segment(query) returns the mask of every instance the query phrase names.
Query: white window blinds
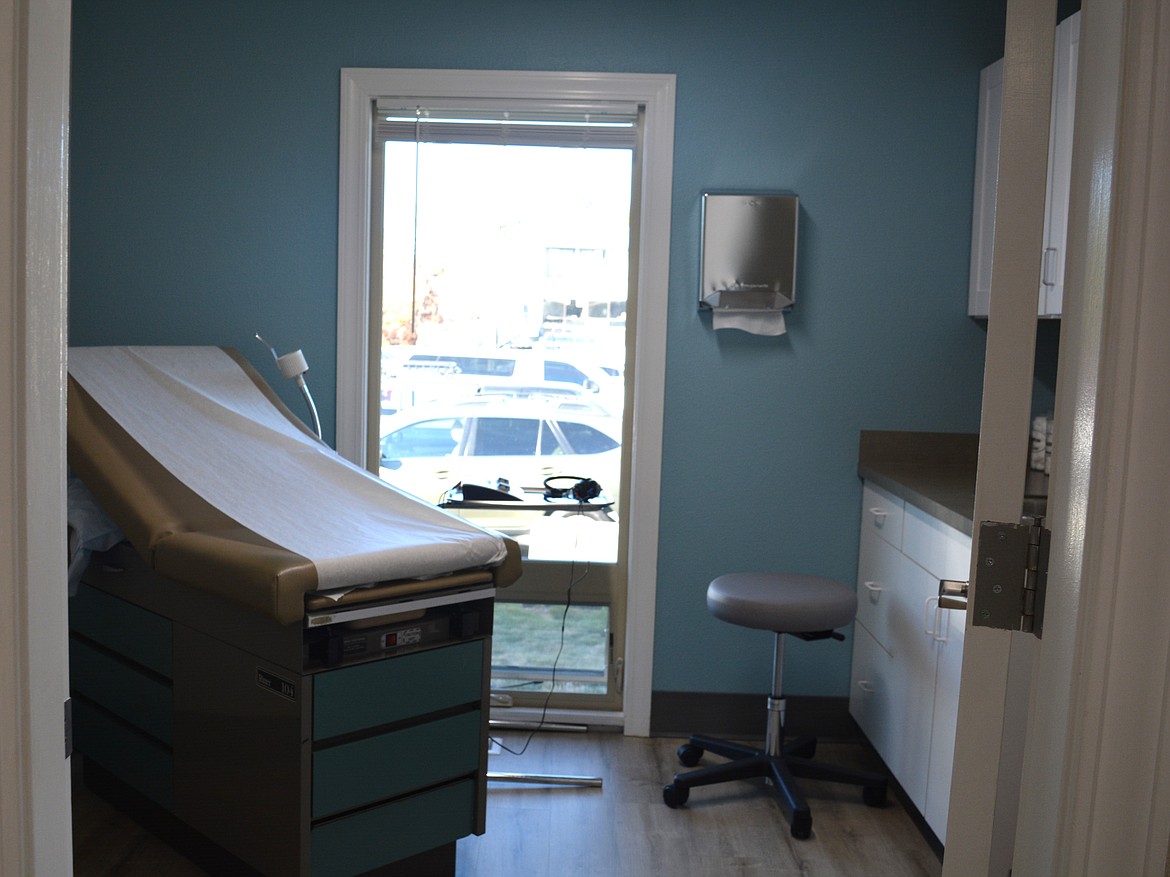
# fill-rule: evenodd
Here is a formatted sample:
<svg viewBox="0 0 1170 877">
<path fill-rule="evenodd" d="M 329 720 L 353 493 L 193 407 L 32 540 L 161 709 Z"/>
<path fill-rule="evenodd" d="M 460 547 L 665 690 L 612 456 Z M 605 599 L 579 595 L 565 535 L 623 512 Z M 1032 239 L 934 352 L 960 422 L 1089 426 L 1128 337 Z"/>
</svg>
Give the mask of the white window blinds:
<svg viewBox="0 0 1170 877">
<path fill-rule="evenodd" d="M 520 103 L 504 106 L 478 105 L 473 101 L 444 105 L 432 101 L 378 100 L 375 110 L 374 125 L 375 140 L 382 141 L 611 148 L 633 149 L 637 144 L 638 107 L 634 105 L 576 105 L 538 106 Z"/>
</svg>

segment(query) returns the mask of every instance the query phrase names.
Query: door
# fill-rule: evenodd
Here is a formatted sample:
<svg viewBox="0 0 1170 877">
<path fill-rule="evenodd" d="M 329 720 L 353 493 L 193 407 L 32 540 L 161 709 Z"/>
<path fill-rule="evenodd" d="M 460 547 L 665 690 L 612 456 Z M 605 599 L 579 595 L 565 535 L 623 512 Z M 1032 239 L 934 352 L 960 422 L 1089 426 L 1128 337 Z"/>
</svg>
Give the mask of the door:
<svg viewBox="0 0 1170 877">
<path fill-rule="evenodd" d="M 374 113 L 371 298 L 380 341 L 379 472 L 384 481 L 515 539 L 525 562 L 522 580 L 497 597 L 491 668 L 495 705 L 617 710 L 621 705 L 620 682 L 624 663 L 623 460 L 633 436 L 625 427 L 627 313 L 636 313 L 636 297 L 631 290 L 631 198 L 637 182 L 638 111 L 636 105 L 546 105 L 525 101 L 420 100 L 379 101 Z M 536 509 L 467 508 L 461 503 L 473 487 L 490 489 Z M 601 496 L 570 496 L 578 483 Z"/>
<path fill-rule="evenodd" d="M 370 469 L 378 468 L 377 435 L 367 430 L 378 410 L 377 385 L 368 376 L 378 373 L 378 346 L 370 335 L 370 273 L 376 266 L 370 252 L 371 138 L 370 107 L 391 95 L 485 100 L 529 98 L 533 100 L 634 104 L 641 120 L 638 164 L 631 213 L 638 221 L 631 229 L 630 287 L 637 292 L 638 315 L 628 342 L 627 381 L 633 392 L 626 394 L 623 428 L 640 439 L 629 443 L 629 459 L 620 476 L 625 489 L 621 501 L 629 536 L 617 567 L 631 586 L 626 593 L 625 617 L 612 623 L 624 626 L 625 636 L 613 636 L 614 645 L 624 647 L 626 661 L 621 678 L 622 712 L 589 714 L 588 722 L 621 725 L 627 734 L 649 734 L 657 565 L 658 490 L 661 474 L 661 444 L 669 270 L 675 78 L 667 74 L 596 74 L 511 71 L 385 70 L 342 69 L 339 214 L 337 448 L 346 458 Z"/>
<path fill-rule="evenodd" d="M 1023 507 L 1036 328 L 1036 291 L 1041 270 L 1056 0 L 1009 0 L 1005 43 L 1002 124 L 986 356 L 975 504 L 969 606 L 979 586 L 977 564 L 980 521 L 1018 521 Z M 972 612 L 967 613 L 944 875 L 1007 875 L 1010 871 L 1017 812 L 1027 686 L 1035 640 L 1030 634 L 972 626 Z"/>
<path fill-rule="evenodd" d="M 1105 0 L 1083 10 L 1065 315 L 1063 322 L 1049 516 L 1052 550 L 1043 637 L 967 626 L 944 875 L 1019 875 L 1164 874 L 1170 824 L 1167 767 L 1159 756 L 1169 740 L 1166 687 L 1170 632 L 1164 517 L 1169 429 L 1165 404 L 1155 404 L 1170 368 L 1163 339 L 1170 323 L 1164 288 L 1170 278 L 1163 240 L 1170 225 L 1170 138 L 1167 111 L 1151 112 L 1153 88 L 1170 84 L 1170 21 L 1165 0 Z M 1030 294 L 1039 267 L 1033 258 L 1007 262 L 997 252 L 988 340 L 983 426 L 975 519 L 1014 520 L 1021 496 L 1014 448 L 1025 439 L 1016 423 L 1025 411 L 1020 376 L 1030 374 Z M 1011 203 L 997 219 L 997 234 L 1028 236 L 1019 251 L 1031 248 L 1043 194 L 1028 188 L 1029 165 L 1045 141 L 1028 120 L 1044 118 L 1046 65 L 1032 62 L 1047 55 L 1054 4 L 1040 0 L 1009 0 L 1007 58 L 1010 69 L 1005 99 L 1004 170 L 1014 176 L 1000 191 Z"/>
</svg>

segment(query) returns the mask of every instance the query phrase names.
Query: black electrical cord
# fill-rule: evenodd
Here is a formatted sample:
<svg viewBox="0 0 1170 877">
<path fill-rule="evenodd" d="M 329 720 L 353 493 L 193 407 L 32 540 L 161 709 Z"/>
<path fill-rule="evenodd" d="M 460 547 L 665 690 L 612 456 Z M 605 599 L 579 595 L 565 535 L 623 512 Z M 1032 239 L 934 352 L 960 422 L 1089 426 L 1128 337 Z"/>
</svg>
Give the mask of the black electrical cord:
<svg viewBox="0 0 1170 877">
<path fill-rule="evenodd" d="M 553 662 L 549 689 L 544 700 L 536 727 L 530 730 L 522 746 L 517 750 L 510 748 L 498 738 L 489 736 L 489 740 L 511 755 L 520 756 L 525 753 L 536 733 L 543 728 L 552 696 L 555 692 L 557 668 L 564 649 L 567 617 L 572 604 L 572 588 L 587 576 L 590 568 L 590 562 L 586 562 L 579 578 L 575 575 L 577 563 L 575 559 L 570 562 L 569 581 L 566 591 L 565 605 L 562 614 L 558 648 Z"/>
</svg>

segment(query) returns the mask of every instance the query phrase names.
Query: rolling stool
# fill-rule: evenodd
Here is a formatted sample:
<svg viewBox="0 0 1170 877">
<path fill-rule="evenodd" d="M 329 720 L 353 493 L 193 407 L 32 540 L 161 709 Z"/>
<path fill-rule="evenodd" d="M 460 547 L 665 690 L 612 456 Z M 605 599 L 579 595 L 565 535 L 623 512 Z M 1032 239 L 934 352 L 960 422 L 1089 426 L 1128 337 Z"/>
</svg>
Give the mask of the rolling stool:
<svg viewBox="0 0 1170 877">
<path fill-rule="evenodd" d="M 681 764 L 693 768 L 706 750 L 733 760 L 675 776 L 662 792 L 665 803 L 673 809 L 685 805 L 692 787 L 763 776 L 769 779 L 789 816 L 792 836 L 803 840 L 812 834 L 811 812 L 793 777 L 814 778 L 863 786 L 863 800 L 868 806 L 882 807 L 886 800 L 886 778 L 880 774 L 846 769 L 811 760 L 817 743 L 813 738 L 800 738 L 786 745 L 783 738 L 784 700 L 781 694 L 782 670 L 782 635 L 789 634 L 808 640 L 845 638 L 834 630 L 852 622 L 857 608 L 856 593 L 835 580 L 806 575 L 781 573 L 744 573 L 723 575 L 711 581 L 707 593 L 708 610 L 716 617 L 736 625 L 773 631 L 775 635 L 772 687 L 767 703 L 767 725 L 763 750 L 696 734 L 677 751 Z"/>
</svg>

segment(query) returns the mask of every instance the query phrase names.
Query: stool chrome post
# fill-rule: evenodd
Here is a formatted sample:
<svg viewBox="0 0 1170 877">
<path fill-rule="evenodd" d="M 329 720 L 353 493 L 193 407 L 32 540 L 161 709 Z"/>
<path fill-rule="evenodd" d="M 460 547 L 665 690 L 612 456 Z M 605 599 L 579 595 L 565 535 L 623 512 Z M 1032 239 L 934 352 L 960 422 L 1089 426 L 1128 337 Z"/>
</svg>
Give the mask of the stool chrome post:
<svg viewBox="0 0 1170 877">
<path fill-rule="evenodd" d="M 771 692 L 767 702 L 767 717 L 765 743 L 765 752 L 771 756 L 778 756 L 782 754 L 785 713 L 785 700 L 782 694 L 782 669 L 783 647 L 782 636 L 778 634 L 774 636 L 774 660 Z"/>
</svg>

